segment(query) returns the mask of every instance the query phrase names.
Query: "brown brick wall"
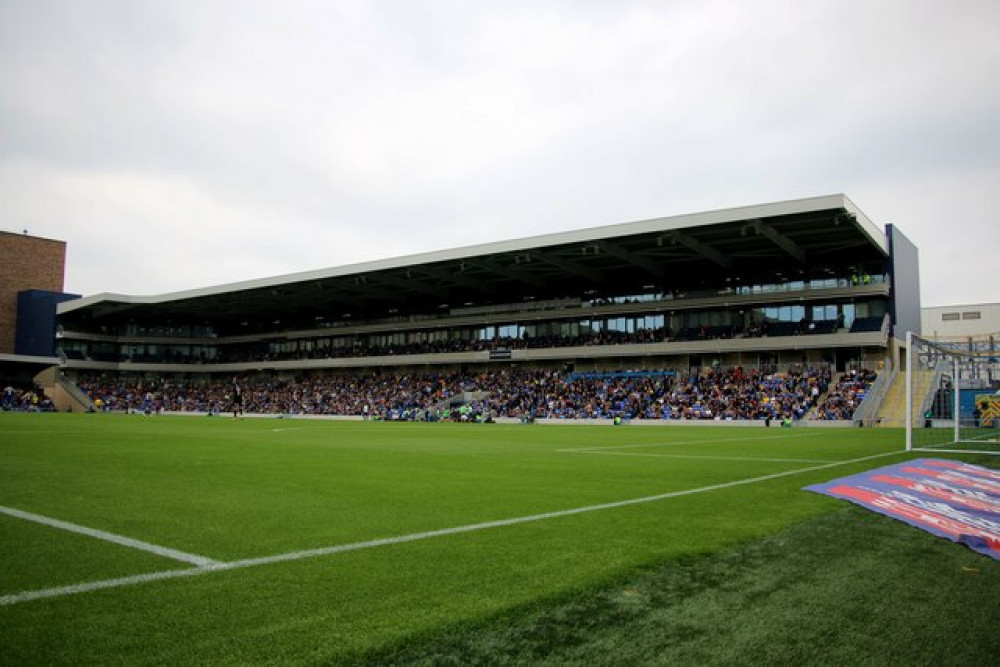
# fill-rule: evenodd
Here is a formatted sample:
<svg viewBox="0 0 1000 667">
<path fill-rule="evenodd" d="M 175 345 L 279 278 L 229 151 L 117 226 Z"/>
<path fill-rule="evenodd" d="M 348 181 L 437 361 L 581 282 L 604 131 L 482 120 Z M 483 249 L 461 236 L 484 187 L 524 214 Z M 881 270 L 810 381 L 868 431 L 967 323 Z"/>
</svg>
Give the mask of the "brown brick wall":
<svg viewBox="0 0 1000 667">
<path fill-rule="evenodd" d="M 61 292 L 64 288 L 66 242 L 0 231 L 0 353 L 14 354 L 18 293 L 25 290 L 36 289 Z"/>
</svg>

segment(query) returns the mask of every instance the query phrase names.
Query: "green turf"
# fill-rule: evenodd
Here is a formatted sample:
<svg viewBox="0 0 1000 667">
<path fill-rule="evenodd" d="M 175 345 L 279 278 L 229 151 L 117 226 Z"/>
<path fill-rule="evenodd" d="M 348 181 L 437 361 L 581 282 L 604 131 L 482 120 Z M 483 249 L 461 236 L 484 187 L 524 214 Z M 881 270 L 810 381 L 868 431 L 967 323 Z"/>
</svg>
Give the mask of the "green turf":
<svg viewBox="0 0 1000 667">
<path fill-rule="evenodd" d="M 372 423 L 266 419 L 170 418 L 106 415 L 0 415 L 0 504 L 222 561 L 233 561 L 457 527 L 700 488 L 900 450 L 902 432 L 883 430 L 661 428 Z M 11 663 L 246 663 L 416 660 L 423 654 L 471 662 L 544 659 L 536 649 L 520 655 L 512 646 L 469 653 L 462 632 L 485 638 L 515 617 L 525 624 L 568 601 L 579 605 L 638 572 L 667 568 L 749 547 L 843 509 L 843 503 L 800 490 L 802 486 L 900 460 L 899 455 L 634 505 L 340 553 L 0 606 L 0 654 Z M 0 595 L 149 572 L 184 569 L 186 564 L 1 516 Z M 558 661 L 613 663 L 615 648 L 603 641 L 579 654 L 548 646 Z M 816 546 L 808 536 L 788 548 L 806 559 Z M 694 603 L 681 595 L 662 606 L 668 614 Z M 663 649 L 653 641 L 635 661 L 648 662 Z M 943 543 L 934 549 L 969 557 L 964 547 Z M 992 561 L 973 555 L 983 566 L 996 586 Z M 775 641 L 789 643 L 792 660 L 796 643 L 774 630 Z M 747 582 L 772 575 L 749 568 Z M 925 614 L 939 613 L 930 599 Z M 718 623 L 710 614 L 698 623 Z M 838 600 L 832 588 L 823 599 Z"/>
<path fill-rule="evenodd" d="M 664 664 L 731 665 L 737 664 L 838 665 L 869 664 L 962 665 L 991 663 L 1000 647 L 996 626 L 1000 617 L 996 597 L 1000 583 L 1000 564 L 884 517 L 852 507 L 805 521 L 773 536 L 700 557 L 688 557 L 641 572 L 597 590 L 522 609 L 477 625 L 457 625 L 430 637 L 417 638 L 357 659 L 366 664 L 481 664 L 528 663 L 608 665 Z"/>
<path fill-rule="evenodd" d="M 913 448 L 918 449 L 933 450 L 978 451 L 996 453 L 1000 453 L 1000 429 L 991 427 L 987 428 L 962 427 L 959 434 L 960 441 L 956 442 L 956 435 L 953 427 L 946 428 L 917 428 L 913 430 Z"/>
</svg>

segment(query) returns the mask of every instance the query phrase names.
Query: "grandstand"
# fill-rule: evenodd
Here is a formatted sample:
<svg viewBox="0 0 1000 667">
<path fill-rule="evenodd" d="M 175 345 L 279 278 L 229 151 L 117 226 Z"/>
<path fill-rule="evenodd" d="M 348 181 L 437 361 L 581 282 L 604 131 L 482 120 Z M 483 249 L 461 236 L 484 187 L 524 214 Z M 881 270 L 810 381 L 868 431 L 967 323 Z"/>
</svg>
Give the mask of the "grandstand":
<svg viewBox="0 0 1000 667">
<path fill-rule="evenodd" d="M 57 352 L 71 377 L 116 377 L 141 386 L 143 380 L 188 385 L 224 382 L 280 382 L 374 376 L 457 375 L 471 380 L 481 375 L 554 373 L 561 377 L 583 372 L 663 371 L 679 378 L 732 369 L 768 373 L 829 371 L 834 382 L 851 369 L 876 371 L 895 364 L 897 338 L 920 325 L 916 249 L 894 225 L 880 230 L 843 194 L 612 225 L 294 274 L 156 296 L 101 294 L 59 304 Z"/>
</svg>

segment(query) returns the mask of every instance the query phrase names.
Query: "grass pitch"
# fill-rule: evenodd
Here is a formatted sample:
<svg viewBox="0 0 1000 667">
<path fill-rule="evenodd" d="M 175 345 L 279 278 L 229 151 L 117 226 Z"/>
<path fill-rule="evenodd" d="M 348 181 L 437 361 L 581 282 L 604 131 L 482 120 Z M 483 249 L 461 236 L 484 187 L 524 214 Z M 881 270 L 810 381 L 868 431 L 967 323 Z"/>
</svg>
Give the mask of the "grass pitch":
<svg viewBox="0 0 1000 667">
<path fill-rule="evenodd" d="M 903 459 L 901 431 L 865 430 L 408 424 L 292 420 L 0 414 L 0 506 L 175 550 L 213 563 L 203 568 L 152 552 L 0 513 L 0 655 L 9 663 L 113 663 L 578 662 L 582 663 L 739 662 L 740 656 L 782 662 L 865 661 L 886 651 L 915 659 L 996 655 L 1000 569 L 993 560 L 800 488 Z M 926 627 L 916 654 L 903 651 L 915 628 Z M 892 611 L 893 596 L 905 603 L 905 613 Z"/>
</svg>

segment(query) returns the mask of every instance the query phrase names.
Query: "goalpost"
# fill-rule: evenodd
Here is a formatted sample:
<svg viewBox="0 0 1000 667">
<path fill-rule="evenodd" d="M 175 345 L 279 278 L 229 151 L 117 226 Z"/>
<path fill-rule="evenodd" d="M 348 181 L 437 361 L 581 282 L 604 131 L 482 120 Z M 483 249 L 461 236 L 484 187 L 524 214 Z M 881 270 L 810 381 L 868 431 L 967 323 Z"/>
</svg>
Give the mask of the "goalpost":
<svg viewBox="0 0 1000 667">
<path fill-rule="evenodd" d="M 907 336 L 905 401 L 906 447 L 908 451 L 922 451 L 1000 454 L 1000 350 L 996 349 L 993 342 L 969 340 L 949 343 L 935 342 L 909 332 Z"/>
</svg>

